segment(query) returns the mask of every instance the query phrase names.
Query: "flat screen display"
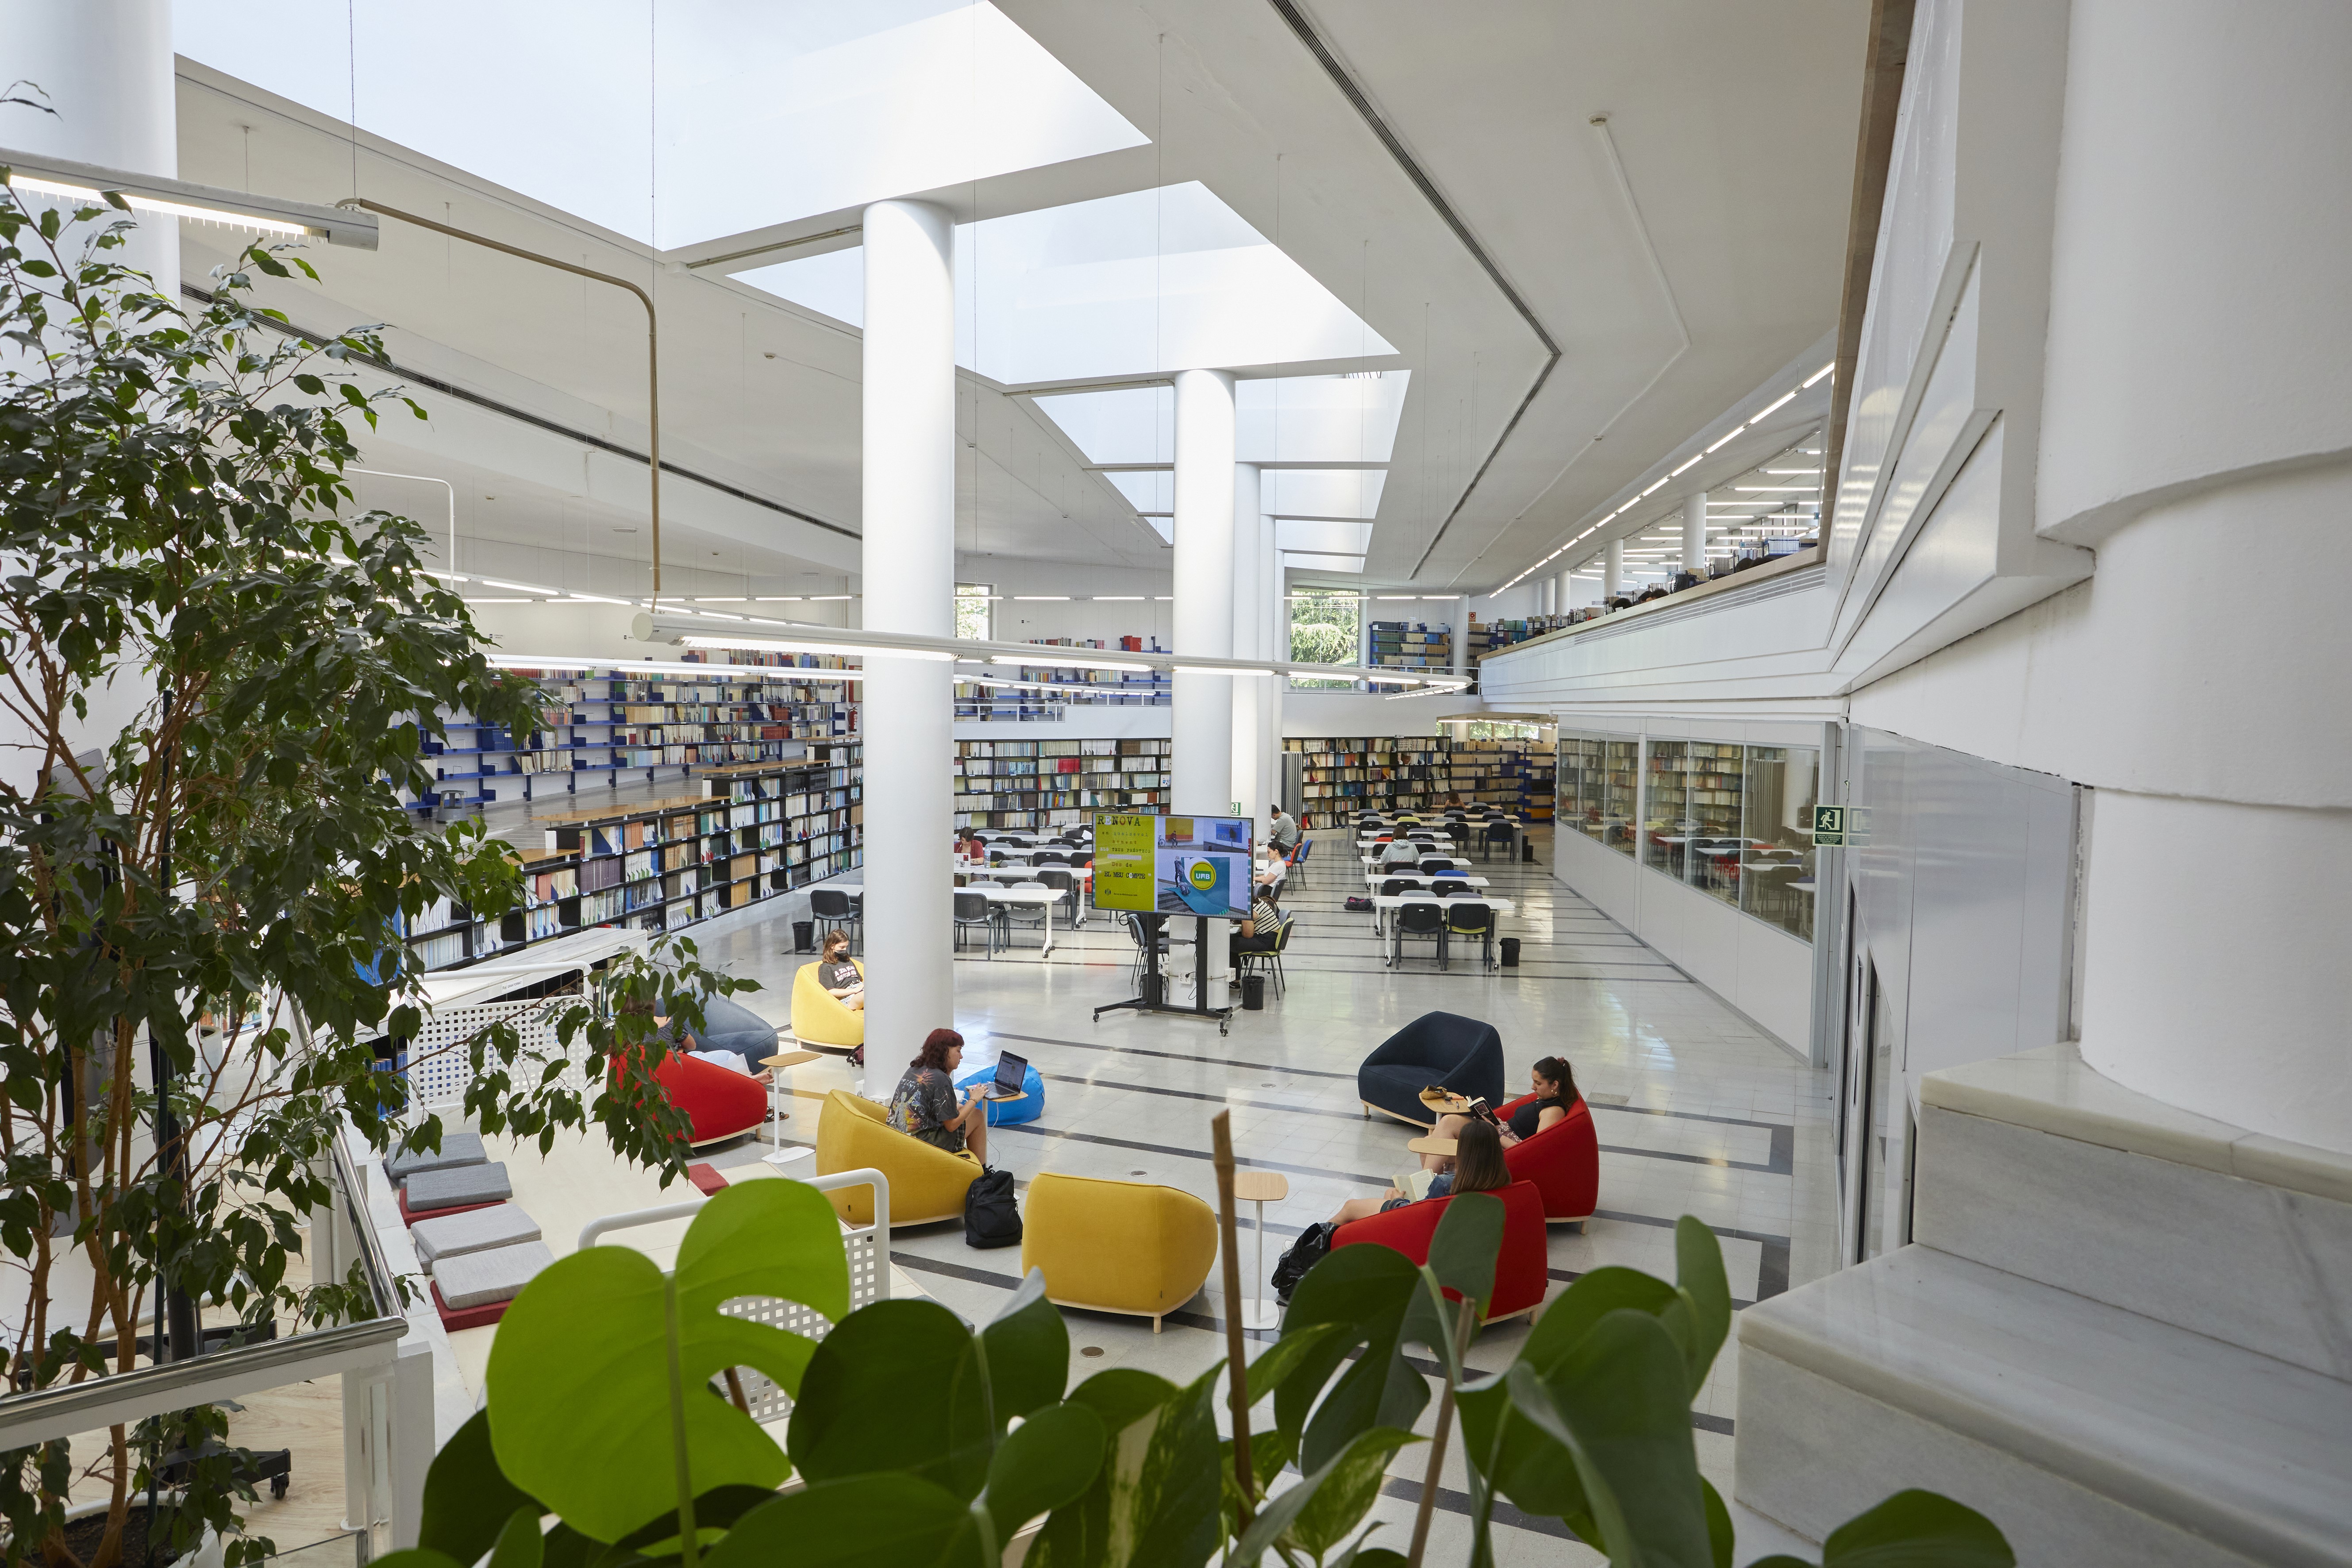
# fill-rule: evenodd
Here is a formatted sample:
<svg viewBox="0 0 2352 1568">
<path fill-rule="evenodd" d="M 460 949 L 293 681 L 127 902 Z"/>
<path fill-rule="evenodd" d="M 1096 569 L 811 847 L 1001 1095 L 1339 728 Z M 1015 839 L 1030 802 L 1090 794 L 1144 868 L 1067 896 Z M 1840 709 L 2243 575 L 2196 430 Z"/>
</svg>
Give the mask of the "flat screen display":
<svg viewBox="0 0 2352 1568">
<path fill-rule="evenodd" d="M 1161 913 L 1244 920 L 1249 913 L 1252 887 L 1252 822 L 1249 818 L 1166 816 L 1158 818 L 1154 855 L 1155 908 Z"/>
</svg>

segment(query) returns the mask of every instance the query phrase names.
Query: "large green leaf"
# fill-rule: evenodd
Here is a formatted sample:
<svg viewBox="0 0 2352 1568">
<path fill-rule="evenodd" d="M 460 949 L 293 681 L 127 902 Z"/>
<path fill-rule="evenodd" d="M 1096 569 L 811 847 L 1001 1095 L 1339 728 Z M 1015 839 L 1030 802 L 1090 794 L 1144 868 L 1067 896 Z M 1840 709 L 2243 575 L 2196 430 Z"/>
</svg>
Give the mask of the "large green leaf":
<svg viewBox="0 0 2352 1568">
<path fill-rule="evenodd" d="M 1322 1324 L 1336 1324 L 1339 1331 L 1319 1341 L 1276 1393 L 1276 1424 L 1298 1439 L 1301 1467 L 1311 1472 L 1328 1464 L 1360 1434 L 1377 1426 L 1410 1429 L 1430 1396 L 1423 1376 L 1401 1355 L 1406 1315 L 1424 1289 L 1421 1269 L 1402 1255 L 1382 1246 L 1360 1245 L 1334 1249 L 1300 1281 L 1284 1319 L 1283 1337 Z M 1360 1347 L 1362 1353 L 1340 1375 L 1318 1405 L 1316 1402 L 1327 1381 Z"/>
<path fill-rule="evenodd" d="M 1690 1396 L 1696 1400 L 1717 1354 L 1728 1335 L 1732 1313 L 1731 1300 L 1718 1241 L 1711 1229 L 1693 1215 L 1685 1215 L 1677 1221 L 1675 1236 L 1677 1268 L 1676 1300 L 1661 1312 L 1662 1321 L 1685 1350 Z"/>
<path fill-rule="evenodd" d="M 527 1504 L 515 1510 L 501 1531 L 489 1558 L 488 1568 L 541 1568 L 544 1547 L 541 1525 L 541 1515 L 536 1505 Z"/>
<path fill-rule="evenodd" d="M 722 1542 L 701 1557 L 701 1568 L 772 1568 L 787 1563 L 794 1568 L 995 1568 L 984 1556 L 977 1520 L 962 1500 L 927 1481 L 903 1473 L 880 1473 L 815 1482 L 743 1515 Z"/>
<path fill-rule="evenodd" d="M 1249 1403 L 1253 1407 L 1278 1388 L 1302 1363 L 1305 1357 L 1324 1341 L 1341 1331 L 1341 1324 L 1327 1322 L 1293 1328 L 1286 1326 L 1280 1337 L 1248 1363 L 1245 1386 Z"/>
<path fill-rule="evenodd" d="M 1465 1457 L 1502 1495 L 1527 1512 L 1577 1521 L 1591 1511 L 1576 1467 L 1561 1446 L 1512 1406 L 1504 1377 L 1467 1384 L 1457 1394 Z M 1674 1288 L 1639 1270 L 1609 1266 L 1585 1273 L 1547 1308 L 1517 1358 L 1541 1377 L 1549 1375 L 1592 1327 L 1610 1312 L 1627 1309 L 1661 1314 L 1678 1300 Z"/>
<path fill-rule="evenodd" d="M 1506 1375 L 1514 1407 L 1570 1452 L 1612 1564 L 1619 1568 L 1713 1568 L 1714 1559 L 1688 1415 L 1684 1351 L 1653 1314 L 1631 1309 L 1611 1311 L 1580 1338 L 1549 1375 L 1539 1375 L 1528 1362 L 1516 1362 Z"/>
<path fill-rule="evenodd" d="M 991 1441 L 982 1371 L 971 1331 L 950 1310 L 930 1300 L 908 1299 L 874 1301 L 843 1320 L 815 1349 L 791 1416 L 787 1442 L 793 1463 L 811 1482 L 891 1469 L 908 1473 L 969 1500 L 985 1479 Z"/>
<path fill-rule="evenodd" d="M 718 1312 L 730 1299 L 766 1296 L 798 1302 L 836 1320 L 847 1310 L 848 1277 L 837 1219 L 822 1194 L 798 1182 L 759 1182 L 726 1187 L 698 1212 L 680 1246 L 676 1276 L 667 1276 L 644 1255 L 624 1247 L 592 1247 L 559 1260 L 528 1285 L 508 1310 L 491 1351 L 487 1375 L 491 1438 L 499 1467 L 510 1480 L 591 1538 L 612 1541 L 677 1503 L 682 1479 L 690 1492 L 729 1484 L 775 1488 L 791 1471 L 784 1455 L 751 1418 L 705 1391 L 709 1379 L 729 1366 L 750 1365 L 795 1392 L 814 1347 L 805 1337 Z M 685 1453 L 677 1454 L 674 1432 L 683 1429 Z"/>
<path fill-rule="evenodd" d="M 992 1517 L 1000 1544 L 1032 1519 L 1083 1496 L 1100 1470 L 1108 1438 L 1099 1415 L 1087 1405 L 1064 1404 L 1038 1411 L 1015 1427 L 998 1448 L 991 1463 L 982 1500 Z"/>
<path fill-rule="evenodd" d="M 1426 1439 L 1393 1428 L 1379 1427 L 1360 1436 L 1322 1474 L 1310 1500 L 1297 1513 L 1285 1540 L 1320 1560 L 1354 1530 L 1378 1498 L 1389 1462 L 1400 1448 Z"/>
<path fill-rule="evenodd" d="M 471 1564 L 490 1550 L 515 1510 L 537 1503 L 505 1478 L 492 1451 L 488 1412 L 478 1412 L 464 1422 L 432 1461 L 425 1484 L 418 1546 L 442 1552 L 462 1563 Z"/>
<path fill-rule="evenodd" d="M 1118 1369 L 1095 1376 L 1072 1393 L 1070 1402 L 1087 1405 L 1102 1416 L 1110 1439 L 1105 1463 L 1084 1496 L 1054 1510 L 1026 1558 L 1030 1568 L 1202 1568 L 1219 1541 L 1220 1455 L 1213 1406 L 1222 1363 L 1181 1390 L 1144 1373 Z"/>
<path fill-rule="evenodd" d="M 1727 1506 L 1712 1483 L 1702 1477 L 1700 1482 L 1714 1568 L 1732 1568 L 1736 1544 L 1736 1530 Z"/>
<path fill-rule="evenodd" d="M 1291 1436 L 1276 1428 L 1252 1431 L 1251 1443 L 1252 1508 L 1254 1512 L 1267 1493 L 1271 1482 L 1282 1473 L 1296 1454 Z M 1234 1466 L 1234 1445 L 1230 1438 L 1220 1442 L 1223 1489 L 1222 1510 L 1226 1535 L 1233 1535 L 1238 1527 L 1240 1489 Z"/>
<path fill-rule="evenodd" d="M 1832 1531 L 1824 1543 L 1823 1568 L 2013 1568 L 2016 1557 L 2000 1530 L 1988 1518 L 1948 1498 L 1921 1489 L 1906 1489 L 1892 1496 Z"/>
<path fill-rule="evenodd" d="M 1060 1402 L 1067 1384 L 1069 1352 L 1068 1332 L 1057 1309 L 1046 1299 L 1043 1270 L 1032 1268 L 1016 1293 L 981 1332 L 995 1426 L 1000 1434 L 1013 1419 Z"/>
</svg>

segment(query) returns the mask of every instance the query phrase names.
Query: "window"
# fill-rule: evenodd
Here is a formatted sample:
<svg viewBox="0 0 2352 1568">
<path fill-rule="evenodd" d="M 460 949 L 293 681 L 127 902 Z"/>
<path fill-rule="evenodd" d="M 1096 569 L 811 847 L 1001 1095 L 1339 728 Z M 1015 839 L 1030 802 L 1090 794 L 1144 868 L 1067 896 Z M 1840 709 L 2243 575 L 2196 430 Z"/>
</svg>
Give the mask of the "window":
<svg viewBox="0 0 2352 1568">
<path fill-rule="evenodd" d="M 956 585 L 954 637 L 964 639 L 991 640 L 992 636 L 992 585 L 960 583 Z"/>
<path fill-rule="evenodd" d="M 1811 834 L 1812 807 L 1817 803 L 1820 752 L 1814 747 L 1747 747 L 1746 752 L 1743 835 L 1746 842 L 1738 880 L 1738 905 L 1745 910 L 1808 942 L 1813 937 L 1815 853 Z"/>
<path fill-rule="evenodd" d="M 1534 723 L 1479 720 L 1467 721 L 1464 728 L 1464 738 L 1469 740 L 1502 740 L 1533 742 L 1540 740 L 1540 727 Z"/>
<path fill-rule="evenodd" d="M 1643 860 L 1651 868 L 1737 906 L 1741 859 L 1742 747 L 1709 742 L 1657 740 L 1651 742 Z"/>
<path fill-rule="evenodd" d="M 1565 822 L 1603 846 L 1622 854 L 1633 855 L 1639 742 L 1636 739 L 1563 732 L 1559 738 L 1557 784 L 1559 799 L 1556 820 Z"/>
<path fill-rule="evenodd" d="M 1359 661 L 1361 639 L 1361 601 L 1355 593 L 1344 590 L 1316 591 L 1308 588 L 1288 598 L 1291 662 L 1350 666 Z M 1351 681 L 1303 679 L 1294 676 L 1292 686 L 1313 689 L 1344 689 L 1352 685 Z"/>
</svg>

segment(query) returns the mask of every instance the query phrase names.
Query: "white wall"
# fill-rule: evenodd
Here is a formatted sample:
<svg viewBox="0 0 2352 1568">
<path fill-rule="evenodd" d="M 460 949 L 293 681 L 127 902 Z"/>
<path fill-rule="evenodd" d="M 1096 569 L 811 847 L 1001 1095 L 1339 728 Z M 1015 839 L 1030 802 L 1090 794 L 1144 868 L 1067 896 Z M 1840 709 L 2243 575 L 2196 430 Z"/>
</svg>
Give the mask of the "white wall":
<svg viewBox="0 0 2352 1568">
<path fill-rule="evenodd" d="M 1138 636 L 1164 648 L 1171 646 L 1172 623 L 1171 574 L 1168 569 L 1123 568 L 965 553 L 958 555 L 957 582 L 987 584 L 1005 597 L 993 605 L 993 632 L 997 639 L 1021 641 L 1052 637 L 1098 638 L 1115 647 L 1121 636 Z M 1012 595 L 1071 595 L 1068 602 L 1017 602 Z M 1093 602 L 1097 595 L 1142 595 L 1141 602 Z"/>
</svg>

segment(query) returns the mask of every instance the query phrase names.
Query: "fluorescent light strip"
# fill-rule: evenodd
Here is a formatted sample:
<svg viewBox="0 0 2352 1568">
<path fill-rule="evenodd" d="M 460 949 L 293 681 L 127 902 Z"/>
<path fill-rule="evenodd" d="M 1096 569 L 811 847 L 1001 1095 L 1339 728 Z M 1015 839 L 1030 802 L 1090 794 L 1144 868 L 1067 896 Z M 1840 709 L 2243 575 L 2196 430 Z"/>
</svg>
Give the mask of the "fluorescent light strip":
<svg viewBox="0 0 2352 1568">
<path fill-rule="evenodd" d="M 278 235 L 302 236 L 311 232 L 306 226 L 262 218 L 245 214 L 162 200 L 136 195 L 124 195 L 122 199 L 132 209 Z M 105 196 L 99 190 L 11 171 L 9 184 L 22 189 L 105 205 Z"/>
<path fill-rule="evenodd" d="M 1013 602 L 1069 602 L 1070 595 L 1013 595 Z"/>
<path fill-rule="evenodd" d="M 596 671 L 609 669 L 669 675 L 721 674 L 733 680 L 757 680 L 798 684 L 822 684 L 862 679 L 864 671 L 854 669 L 812 669 L 783 667 L 719 665 L 698 661 L 656 661 L 498 654 L 487 658 L 492 667 L 503 668 Z"/>
<path fill-rule="evenodd" d="M 1832 374 L 1834 370 L 1834 360 L 1832 363 L 1823 366 L 1801 384 L 1801 389 L 1809 389 L 1822 379 Z"/>
<path fill-rule="evenodd" d="M 476 579 L 486 586 L 534 595 L 559 595 L 564 591 L 554 588 L 482 577 Z"/>
<path fill-rule="evenodd" d="M 1795 398 L 1797 392 L 1792 390 L 1766 406 L 1747 422 L 1747 426 L 1751 427 Z"/>
</svg>

